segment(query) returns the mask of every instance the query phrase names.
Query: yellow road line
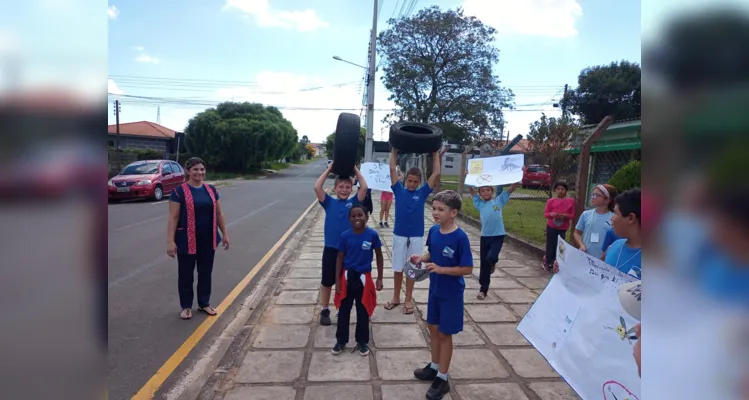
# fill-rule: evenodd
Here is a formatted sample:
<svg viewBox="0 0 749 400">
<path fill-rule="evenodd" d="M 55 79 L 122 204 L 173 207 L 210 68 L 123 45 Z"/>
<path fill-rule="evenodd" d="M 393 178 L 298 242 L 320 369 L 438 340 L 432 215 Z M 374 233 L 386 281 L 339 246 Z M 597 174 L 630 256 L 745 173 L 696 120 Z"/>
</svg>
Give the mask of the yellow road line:
<svg viewBox="0 0 749 400">
<path fill-rule="evenodd" d="M 217 308 L 218 315 L 214 317 L 206 318 L 177 350 L 157 371 L 148 381 L 132 398 L 133 400 L 152 399 L 156 392 L 196 346 L 226 309 L 234 302 L 239 295 L 247 286 L 254 277 L 264 266 L 273 255 L 281 246 L 311 210 L 318 201 L 315 200 L 275 244 L 240 282 L 233 289 L 220 304 Z"/>
</svg>

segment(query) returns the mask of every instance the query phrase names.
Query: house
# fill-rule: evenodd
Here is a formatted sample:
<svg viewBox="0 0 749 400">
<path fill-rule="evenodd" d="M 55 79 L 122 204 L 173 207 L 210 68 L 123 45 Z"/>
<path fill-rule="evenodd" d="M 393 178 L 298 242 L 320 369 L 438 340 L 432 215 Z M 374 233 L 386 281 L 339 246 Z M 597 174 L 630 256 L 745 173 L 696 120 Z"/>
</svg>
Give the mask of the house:
<svg viewBox="0 0 749 400">
<path fill-rule="evenodd" d="M 589 167 L 588 188 L 590 192 L 597 184 L 607 183 L 612 176 L 622 167 L 633 160 L 640 160 L 641 138 L 641 119 L 634 119 L 614 121 L 598 138 L 591 148 L 591 158 Z M 582 139 L 588 137 L 597 125 L 586 125 L 581 128 L 577 141 L 568 151 L 573 154 L 579 154 Z"/>
<path fill-rule="evenodd" d="M 138 121 L 140 122 L 122 123 L 119 124 L 119 149 L 133 148 L 142 149 L 150 149 L 164 152 L 165 153 L 176 153 L 176 147 L 178 143 L 181 151 L 184 147 L 184 135 L 181 133 L 152 122 L 146 121 Z M 116 125 L 108 125 L 108 147 L 114 147 L 116 142 Z"/>
<path fill-rule="evenodd" d="M 315 153 L 314 155 L 315 157 L 320 156 L 324 154 L 326 149 L 324 144 L 320 143 L 311 143 L 309 144 L 315 148 Z"/>
</svg>

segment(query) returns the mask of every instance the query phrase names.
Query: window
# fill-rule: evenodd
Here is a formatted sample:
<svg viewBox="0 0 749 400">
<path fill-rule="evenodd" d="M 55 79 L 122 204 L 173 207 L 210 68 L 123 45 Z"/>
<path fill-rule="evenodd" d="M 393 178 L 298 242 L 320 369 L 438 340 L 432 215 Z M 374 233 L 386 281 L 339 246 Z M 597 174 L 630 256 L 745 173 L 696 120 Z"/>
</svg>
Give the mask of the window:
<svg viewBox="0 0 749 400">
<path fill-rule="evenodd" d="M 164 163 L 162 166 L 162 174 L 165 175 L 169 175 L 173 173 L 170 163 Z"/>
<path fill-rule="evenodd" d="M 143 163 L 131 164 L 124 168 L 120 175 L 135 175 L 154 174 L 158 173 L 158 168 L 159 164 L 156 162 L 151 162 L 149 163 Z"/>
<path fill-rule="evenodd" d="M 173 162 L 171 163 L 170 163 L 173 173 L 183 173 L 183 169 L 182 168 L 179 164 Z"/>
<path fill-rule="evenodd" d="M 527 167 L 527 172 L 532 173 L 541 173 L 548 172 L 546 168 L 542 166 L 534 165 L 535 166 L 531 166 Z"/>
</svg>

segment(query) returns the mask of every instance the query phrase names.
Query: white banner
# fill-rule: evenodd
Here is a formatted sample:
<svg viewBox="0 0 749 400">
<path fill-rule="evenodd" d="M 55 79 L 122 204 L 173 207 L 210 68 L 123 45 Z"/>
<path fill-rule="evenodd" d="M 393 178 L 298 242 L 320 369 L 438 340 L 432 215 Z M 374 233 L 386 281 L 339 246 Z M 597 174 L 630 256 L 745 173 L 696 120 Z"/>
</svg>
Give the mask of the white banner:
<svg viewBox="0 0 749 400">
<path fill-rule="evenodd" d="M 552 279 L 520 323 L 517 329 L 547 360 L 583 400 L 640 400 L 640 380 L 633 355 L 634 327 L 637 322 L 624 311 L 619 301 L 618 292 L 620 285 L 636 279 L 569 245 L 560 237 L 556 256 L 561 270 Z"/>
<path fill-rule="evenodd" d="M 522 168 L 524 164 L 524 154 L 513 155 L 485 158 L 470 159 L 468 162 L 468 173 L 465 178 L 464 184 L 476 187 L 485 186 L 496 186 L 516 183 L 522 180 L 523 173 Z"/>
<path fill-rule="evenodd" d="M 389 164 L 367 162 L 362 164 L 360 170 L 365 179 L 369 189 L 392 192 L 391 188 L 392 184 L 390 175 Z"/>
</svg>

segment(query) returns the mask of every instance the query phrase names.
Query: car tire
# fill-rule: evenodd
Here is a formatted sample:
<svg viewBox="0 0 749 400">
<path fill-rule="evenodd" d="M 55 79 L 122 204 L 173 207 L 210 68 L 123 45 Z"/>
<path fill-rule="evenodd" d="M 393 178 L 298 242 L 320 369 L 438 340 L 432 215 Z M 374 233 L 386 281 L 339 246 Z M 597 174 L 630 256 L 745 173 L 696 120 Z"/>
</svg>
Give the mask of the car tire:
<svg viewBox="0 0 749 400">
<path fill-rule="evenodd" d="M 154 189 L 153 199 L 154 201 L 158 201 L 162 200 L 164 196 L 163 189 L 161 185 L 156 185 L 156 186 Z"/>
<path fill-rule="evenodd" d="M 427 154 L 439 151 L 442 146 L 443 136 L 441 129 L 433 125 L 406 121 L 396 123 L 390 127 L 389 136 L 389 143 L 400 152 L 404 153 Z"/>
<path fill-rule="evenodd" d="M 359 116 L 351 113 L 340 113 L 336 127 L 333 154 L 333 171 L 334 175 L 350 177 L 354 175 L 354 168 L 358 160 L 358 148 L 361 131 L 361 122 Z"/>
</svg>

